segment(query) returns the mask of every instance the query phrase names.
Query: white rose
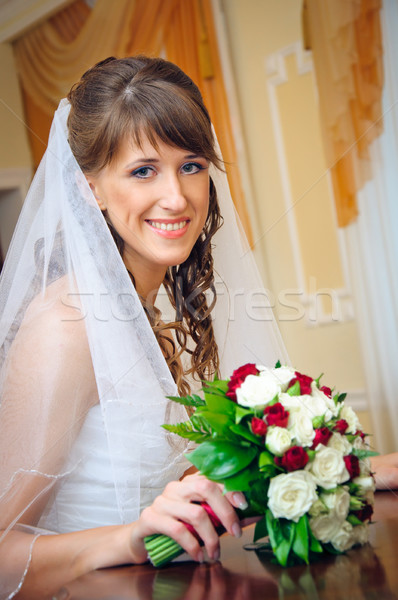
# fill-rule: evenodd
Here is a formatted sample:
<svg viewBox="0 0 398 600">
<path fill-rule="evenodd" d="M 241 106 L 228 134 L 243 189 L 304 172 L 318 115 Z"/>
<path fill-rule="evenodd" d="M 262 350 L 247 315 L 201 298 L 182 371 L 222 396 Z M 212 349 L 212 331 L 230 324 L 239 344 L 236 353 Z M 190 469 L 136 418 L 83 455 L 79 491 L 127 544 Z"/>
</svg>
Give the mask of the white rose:
<svg viewBox="0 0 398 600">
<path fill-rule="evenodd" d="M 364 524 L 365 525 L 360 525 L 353 527 L 350 537 L 351 547 L 357 545 L 363 545 L 367 543 L 369 535 L 369 530 L 368 526 Z"/>
<path fill-rule="evenodd" d="M 312 419 L 304 408 L 296 408 L 294 409 L 290 409 L 289 413 L 288 428 L 292 436 L 296 441 L 298 445 L 305 446 L 311 446 L 315 436 L 315 431 L 312 423 Z"/>
<path fill-rule="evenodd" d="M 366 476 L 370 475 L 371 471 L 372 471 L 370 459 L 368 457 L 366 458 L 361 458 L 359 461 L 360 468 L 360 472 L 361 476 Z"/>
<path fill-rule="evenodd" d="M 318 485 L 326 489 L 332 489 L 338 484 L 348 481 L 350 477 L 345 465 L 342 454 L 335 449 L 319 444 L 317 447 L 315 457 L 312 462 L 307 464 L 306 469 L 311 472 L 317 484 Z"/>
<path fill-rule="evenodd" d="M 268 372 L 268 374 L 263 376 L 252 375 L 248 375 L 240 387 L 236 389 L 237 403 L 242 406 L 249 407 L 254 407 L 260 405 L 264 405 L 271 401 L 276 396 L 280 390 L 278 383 L 271 373 Z"/>
<path fill-rule="evenodd" d="M 341 522 L 340 522 L 331 514 L 322 514 L 318 516 L 309 520 L 309 524 L 312 532 L 316 538 L 320 541 L 324 543 L 328 543 L 333 538 L 337 535 L 338 531 L 341 526 Z"/>
<path fill-rule="evenodd" d="M 362 430 L 362 428 L 358 418 L 356 414 L 351 407 L 344 405 L 341 409 L 339 415 L 339 419 L 344 419 L 348 424 L 347 433 L 355 434 L 357 430 Z"/>
<path fill-rule="evenodd" d="M 344 521 L 339 527 L 334 535 L 331 537 L 330 541 L 336 550 L 343 552 L 351 548 L 353 544 L 352 535 L 353 527 L 348 521 Z"/>
<path fill-rule="evenodd" d="M 291 380 L 295 377 L 295 370 L 287 366 L 283 366 L 279 368 L 272 369 L 272 373 L 277 380 L 280 386 L 281 392 L 285 392 Z"/>
<path fill-rule="evenodd" d="M 365 494 L 366 492 L 370 491 L 374 492 L 375 490 L 375 482 L 372 476 L 368 475 L 370 476 L 360 476 L 353 479 L 353 483 L 357 485 L 361 488 L 361 495 Z"/>
<path fill-rule="evenodd" d="M 314 518 L 317 517 L 322 514 L 327 514 L 329 511 L 322 500 L 319 497 L 312 505 L 309 511 L 309 515 Z"/>
<path fill-rule="evenodd" d="M 279 401 L 283 406 L 286 410 L 290 410 L 294 408 L 301 408 L 302 404 L 300 398 L 302 397 L 298 396 L 291 396 L 288 394 L 283 392 L 279 394 Z"/>
<path fill-rule="evenodd" d="M 321 498 L 329 510 L 332 516 L 337 520 L 341 522 L 346 519 L 349 511 L 350 503 L 350 494 L 343 488 L 338 488 L 337 492 L 326 494 L 322 494 Z"/>
<path fill-rule="evenodd" d="M 268 494 L 269 501 L 268 505 L 275 518 L 284 518 L 298 522 L 301 517 L 306 513 L 317 498 L 315 481 L 310 473 L 301 470 L 279 475 L 271 479 Z"/>
<path fill-rule="evenodd" d="M 288 448 L 290 448 L 292 444 L 292 440 L 290 432 L 285 428 L 280 427 L 276 426 L 272 426 L 268 428 L 265 440 L 265 444 L 268 450 L 273 454 L 277 456 L 282 456 Z"/>
<path fill-rule="evenodd" d="M 318 388 L 314 380 L 311 384 L 311 390 L 312 390 L 311 394 L 313 397 L 317 397 L 322 399 L 325 405 L 326 409 L 326 415 L 325 420 L 328 421 L 333 417 L 335 417 L 338 415 L 339 407 L 335 403 L 332 398 L 331 398 Z"/>
<path fill-rule="evenodd" d="M 359 436 L 358 436 L 354 439 L 353 443 L 353 447 L 356 449 L 361 450 L 369 450 L 369 445 Z"/>
<path fill-rule="evenodd" d="M 334 432 L 328 442 L 327 446 L 336 450 L 340 452 L 341 454 L 346 455 L 350 454 L 352 450 L 352 446 L 345 435 L 341 435 L 339 432 Z"/>
</svg>

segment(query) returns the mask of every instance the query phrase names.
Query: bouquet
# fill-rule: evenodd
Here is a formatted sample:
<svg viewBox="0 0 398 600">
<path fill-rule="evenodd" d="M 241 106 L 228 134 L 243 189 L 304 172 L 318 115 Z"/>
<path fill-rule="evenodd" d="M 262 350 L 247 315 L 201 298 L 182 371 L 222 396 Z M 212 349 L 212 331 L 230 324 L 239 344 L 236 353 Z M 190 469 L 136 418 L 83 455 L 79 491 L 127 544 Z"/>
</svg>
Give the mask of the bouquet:
<svg viewBox="0 0 398 600">
<path fill-rule="evenodd" d="M 188 421 L 174 425 L 163 425 L 165 429 L 197 443 L 196 448 L 187 458 L 205 476 L 224 485 L 225 491 L 242 491 L 245 495 L 249 506 L 241 516 L 263 516 L 255 526 L 254 541 L 267 536 L 277 562 L 283 566 L 300 562 L 309 563 L 312 557 L 324 552 L 341 553 L 356 545 L 365 543 L 368 538 L 368 525 L 372 517 L 375 487 L 368 458 L 376 453 L 370 451 L 356 414 L 345 402 L 346 394 L 336 393 L 320 383 L 321 376 L 313 379 L 277 362 L 275 369 L 248 363 L 234 371 L 230 379 L 203 383 L 204 400 L 196 394 L 170 399 L 195 409 Z M 178 544 L 165 535 L 152 535 L 145 539 L 149 558 L 155 566 L 162 566 L 184 551 Z M 210 508 L 204 504 L 216 528 L 221 524 Z"/>
</svg>

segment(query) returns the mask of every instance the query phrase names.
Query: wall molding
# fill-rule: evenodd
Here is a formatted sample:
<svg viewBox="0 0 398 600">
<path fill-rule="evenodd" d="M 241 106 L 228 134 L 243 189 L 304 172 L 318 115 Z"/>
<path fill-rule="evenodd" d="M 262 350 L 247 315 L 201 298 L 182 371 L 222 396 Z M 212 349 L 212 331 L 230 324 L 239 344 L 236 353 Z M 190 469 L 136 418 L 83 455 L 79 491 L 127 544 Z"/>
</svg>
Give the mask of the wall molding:
<svg viewBox="0 0 398 600">
<path fill-rule="evenodd" d="M 306 282 L 303 257 L 301 252 L 297 222 L 294 213 L 294 205 L 287 158 L 282 130 L 282 122 L 277 99 L 277 87 L 289 81 L 286 66 L 286 58 L 292 55 L 296 57 L 298 75 L 303 75 L 313 71 L 312 52 L 303 50 L 302 43 L 298 41 L 285 47 L 265 58 L 265 68 L 267 85 L 277 157 L 280 171 L 282 191 L 285 205 L 290 241 L 296 275 L 297 287 L 301 293 L 301 301 L 306 310 L 306 323 L 308 327 L 313 327 L 351 321 L 355 316 L 349 273 L 347 252 L 344 235 L 338 229 L 336 224 L 339 253 L 345 286 L 333 290 L 333 302 L 336 309 L 330 313 L 326 312 L 318 298 L 322 290 L 312 293 L 308 292 L 308 286 Z M 330 175 L 328 171 L 327 179 L 331 197 L 333 196 Z M 316 314 L 316 318 L 311 318 L 312 314 Z"/>
</svg>

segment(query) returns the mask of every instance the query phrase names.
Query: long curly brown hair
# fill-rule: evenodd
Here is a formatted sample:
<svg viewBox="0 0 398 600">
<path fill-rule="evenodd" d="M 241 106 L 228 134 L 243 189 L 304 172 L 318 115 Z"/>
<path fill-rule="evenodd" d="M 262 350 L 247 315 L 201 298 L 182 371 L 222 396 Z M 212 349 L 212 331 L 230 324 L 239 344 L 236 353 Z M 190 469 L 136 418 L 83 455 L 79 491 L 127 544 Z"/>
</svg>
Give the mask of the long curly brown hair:
<svg viewBox="0 0 398 600">
<path fill-rule="evenodd" d="M 216 152 L 210 118 L 199 90 L 190 78 L 176 65 L 162 59 L 137 56 L 119 59 L 111 57 L 90 68 L 72 88 L 68 96 L 71 106 L 68 122 L 69 142 L 74 156 L 85 174 L 95 175 L 114 160 L 123 139 L 130 139 L 139 147 L 144 136 L 156 147 L 158 140 L 205 158 L 220 169 L 222 164 Z M 218 370 L 219 357 L 213 329 L 211 313 L 216 300 L 211 247 L 211 239 L 222 223 L 215 186 L 210 178 L 209 209 L 205 225 L 187 260 L 178 266 L 169 267 L 163 283 L 176 315 L 172 323 L 162 323 L 160 311 L 142 298 L 142 303 L 181 395 L 190 392 L 187 375 L 202 380 L 210 379 Z M 119 250 L 123 256 L 124 243 L 105 211 L 104 215 Z M 183 367 L 182 356 L 190 355 L 190 366 Z"/>
</svg>

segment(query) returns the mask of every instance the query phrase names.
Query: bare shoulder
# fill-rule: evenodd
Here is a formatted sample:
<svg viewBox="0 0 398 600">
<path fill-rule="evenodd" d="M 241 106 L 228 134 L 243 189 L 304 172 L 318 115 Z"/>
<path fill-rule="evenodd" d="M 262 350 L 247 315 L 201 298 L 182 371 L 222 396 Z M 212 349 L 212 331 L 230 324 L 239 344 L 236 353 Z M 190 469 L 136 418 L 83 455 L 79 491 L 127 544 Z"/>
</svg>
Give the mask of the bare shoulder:
<svg viewBox="0 0 398 600">
<path fill-rule="evenodd" d="M 81 379 L 81 374 L 85 372 L 84 383 L 90 389 L 86 392 L 92 394 L 96 387 L 85 323 L 80 305 L 75 297 L 72 302 L 67 292 L 68 288 L 67 282 L 62 278 L 52 284 L 46 289 L 45 293 L 34 298 L 27 309 L 20 328 L 11 348 L 9 358 L 12 368 L 12 373 L 22 376 L 28 372 L 36 371 L 38 379 L 46 369 L 53 369 L 59 376 L 66 377 L 72 382 L 74 377 Z"/>
</svg>

